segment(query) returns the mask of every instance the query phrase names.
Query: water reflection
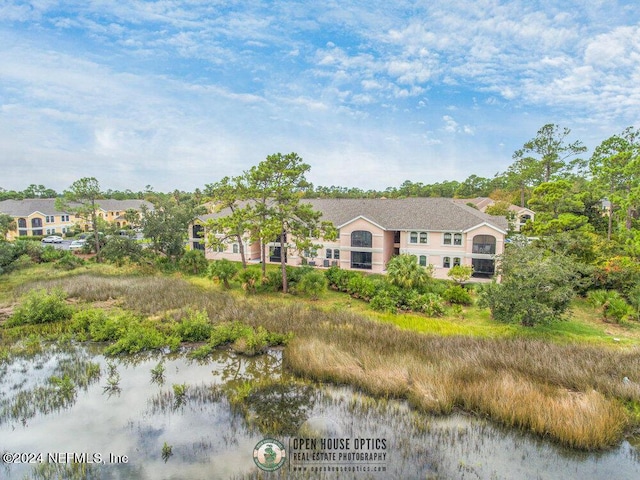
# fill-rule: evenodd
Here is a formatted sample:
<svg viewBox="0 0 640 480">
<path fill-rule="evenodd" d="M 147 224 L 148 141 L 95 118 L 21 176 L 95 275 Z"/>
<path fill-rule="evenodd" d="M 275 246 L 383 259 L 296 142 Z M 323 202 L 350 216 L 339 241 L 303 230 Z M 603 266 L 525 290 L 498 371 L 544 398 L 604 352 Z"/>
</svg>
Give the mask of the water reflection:
<svg viewBox="0 0 640 480">
<path fill-rule="evenodd" d="M 326 460 L 307 461 L 301 453 L 297 461 L 290 460 L 277 472 L 268 474 L 268 478 L 432 478 L 559 479 L 640 478 L 640 463 L 636 448 L 626 442 L 614 450 L 595 454 L 565 450 L 539 438 L 501 429 L 486 421 L 465 416 L 431 417 L 419 414 L 400 401 L 372 399 L 341 387 L 317 387 L 286 376 L 282 371 L 282 351 L 275 350 L 258 357 L 241 357 L 223 350 L 204 362 L 191 360 L 184 355 L 146 355 L 109 359 L 81 347 L 73 351 L 53 348 L 31 359 L 17 359 L 0 369 L 0 450 L 12 452 L 99 454 L 104 463 L 77 465 L 44 461 L 42 465 L 6 464 L 0 470 L 0 478 L 72 478 L 137 479 L 183 478 L 192 479 L 267 478 L 252 460 L 253 447 L 265 437 L 277 438 L 291 451 L 297 439 L 351 441 L 373 439 L 384 439 L 384 472 L 364 471 L 354 473 L 294 471 L 294 467 L 329 465 Z M 74 387 L 68 401 L 46 407 L 15 408 L 26 394 L 36 399 L 38 388 L 52 388 L 60 395 L 65 391 L 65 374 Z M 111 395 L 104 391 L 110 379 L 116 382 L 120 393 Z M 350 468 L 363 462 L 335 460 L 334 465 Z M 52 376 L 60 379 L 58 384 L 49 382 Z M 320 452 L 321 443 L 313 445 Z"/>
</svg>

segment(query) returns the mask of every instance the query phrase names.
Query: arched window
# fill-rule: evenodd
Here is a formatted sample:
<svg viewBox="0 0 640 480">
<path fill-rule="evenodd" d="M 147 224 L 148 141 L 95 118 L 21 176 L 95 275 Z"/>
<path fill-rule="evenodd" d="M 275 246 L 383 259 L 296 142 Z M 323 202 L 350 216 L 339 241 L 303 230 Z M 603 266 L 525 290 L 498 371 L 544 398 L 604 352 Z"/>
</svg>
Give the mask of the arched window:
<svg viewBox="0 0 640 480">
<path fill-rule="evenodd" d="M 476 235 L 473 239 L 472 253 L 483 254 L 496 254 L 496 237 L 489 235 Z"/>
<path fill-rule="evenodd" d="M 420 232 L 419 237 L 419 243 L 424 244 L 428 243 L 428 239 L 427 232 Z"/>
<path fill-rule="evenodd" d="M 460 266 L 461 262 L 461 259 L 458 257 L 454 257 L 453 260 L 453 266 Z"/>
<path fill-rule="evenodd" d="M 422 266 L 426 266 L 427 264 L 427 257 L 424 255 L 420 255 L 419 258 L 419 264 Z"/>
<path fill-rule="evenodd" d="M 31 220 L 31 227 L 34 228 L 42 228 L 42 219 L 40 218 L 34 218 L 32 219 Z"/>
<path fill-rule="evenodd" d="M 418 233 L 416 232 L 410 232 L 410 236 L 409 243 L 418 243 Z"/>
<path fill-rule="evenodd" d="M 443 242 L 444 245 L 451 245 L 452 243 L 452 234 L 450 233 L 444 233 Z"/>
<path fill-rule="evenodd" d="M 372 248 L 372 236 L 371 232 L 365 231 L 353 231 L 351 235 L 351 246 L 353 247 Z"/>
<path fill-rule="evenodd" d="M 450 268 L 451 264 L 451 260 L 450 257 L 444 257 L 443 260 L 443 267 L 446 268 Z"/>
<path fill-rule="evenodd" d="M 235 254 L 239 253 L 239 245 L 236 243 L 234 243 L 232 248 L 232 252 Z"/>
<path fill-rule="evenodd" d="M 455 233 L 454 236 L 454 245 L 460 246 L 461 244 L 462 246 L 462 234 L 460 233 Z"/>
<path fill-rule="evenodd" d="M 27 228 L 27 224 L 26 219 L 22 218 L 19 218 L 18 221 L 18 228 L 24 229 Z"/>
</svg>

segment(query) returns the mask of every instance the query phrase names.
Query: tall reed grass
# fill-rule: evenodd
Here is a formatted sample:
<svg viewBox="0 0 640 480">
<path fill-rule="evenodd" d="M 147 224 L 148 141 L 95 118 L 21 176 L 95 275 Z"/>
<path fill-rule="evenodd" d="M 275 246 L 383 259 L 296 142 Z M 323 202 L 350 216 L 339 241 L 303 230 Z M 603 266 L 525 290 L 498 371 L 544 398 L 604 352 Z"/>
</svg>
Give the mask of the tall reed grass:
<svg viewBox="0 0 640 480">
<path fill-rule="evenodd" d="M 624 432 L 636 420 L 627 414 L 622 403 L 640 404 L 640 351 L 637 347 L 624 350 L 575 344 L 563 345 L 541 340 L 518 338 L 478 338 L 467 336 L 440 336 L 417 333 L 344 311 L 323 311 L 296 304 L 258 299 L 239 300 L 226 293 L 195 286 L 176 278 L 162 277 L 118 277 L 83 274 L 28 285 L 23 288 L 61 288 L 78 301 L 92 302 L 113 299 L 122 307 L 146 316 L 171 315 L 180 318 L 194 311 L 205 311 L 211 323 L 236 322 L 280 334 L 293 333 L 295 337 L 285 349 L 284 364 L 296 373 L 317 380 L 351 384 L 375 395 L 405 398 L 418 408 L 433 413 L 446 414 L 457 408 L 487 416 L 506 425 L 552 438 L 565 445 L 582 449 L 606 448 L 620 441 Z"/>
</svg>

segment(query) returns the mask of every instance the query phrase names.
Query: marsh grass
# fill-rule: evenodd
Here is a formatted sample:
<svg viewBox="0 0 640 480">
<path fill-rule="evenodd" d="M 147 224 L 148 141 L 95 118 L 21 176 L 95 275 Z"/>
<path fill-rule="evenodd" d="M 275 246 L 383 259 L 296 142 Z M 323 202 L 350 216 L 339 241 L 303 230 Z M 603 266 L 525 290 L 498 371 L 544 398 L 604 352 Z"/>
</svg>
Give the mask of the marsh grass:
<svg viewBox="0 0 640 480">
<path fill-rule="evenodd" d="M 569 322 L 559 325 L 560 335 L 545 329 L 523 329 L 493 324 L 486 313 L 465 309 L 462 318 L 436 320 L 413 316 L 376 316 L 374 321 L 352 311 L 361 308 L 311 308 L 303 302 L 275 295 L 268 299 L 252 297 L 239 299 L 228 293 L 193 285 L 183 280 L 169 277 L 119 277 L 82 274 L 38 282 L 37 288 L 60 288 L 79 302 L 113 299 L 119 307 L 133 312 L 123 324 L 134 324 L 168 334 L 171 322 L 190 316 L 189 312 L 202 312 L 212 325 L 209 343 L 202 347 L 204 355 L 214 347 L 213 336 L 227 334 L 238 325 L 252 332 L 259 347 L 263 330 L 275 335 L 294 335 L 285 350 L 284 364 L 296 374 L 317 380 L 350 384 L 378 396 L 404 398 L 423 411 L 444 414 L 460 409 L 489 417 L 500 423 L 551 438 L 565 445 L 582 449 L 605 448 L 615 444 L 638 417 L 627 412 L 640 404 L 640 352 L 638 348 L 607 348 L 602 346 L 603 331 L 591 331 L 592 326 Z M 598 347 L 571 341 L 587 334 L 598 340 Z M 240 350 L 249 348 L 246 338 L 242 341 L 228 339 Z M 131 330 L 130 339 L 139 338 L 141 330 Z"/>
</svg>

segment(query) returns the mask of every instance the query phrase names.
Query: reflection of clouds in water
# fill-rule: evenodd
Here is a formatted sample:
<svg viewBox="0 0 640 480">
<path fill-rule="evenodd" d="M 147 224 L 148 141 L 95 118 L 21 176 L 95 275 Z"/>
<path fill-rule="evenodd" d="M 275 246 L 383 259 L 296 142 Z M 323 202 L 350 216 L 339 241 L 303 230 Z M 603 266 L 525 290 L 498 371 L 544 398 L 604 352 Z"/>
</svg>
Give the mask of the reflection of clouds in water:
<svg viewBox="0 0 640 480">
<path fill-rule="evenodd" d="M 336 438 L 344 436 L 341 424 L 336 420 L 330 417 L 318 416 L 316 417 L 311 417 L 302 424 L 298 432 L 298 436 L 302 438 Z"/>
</svg>

